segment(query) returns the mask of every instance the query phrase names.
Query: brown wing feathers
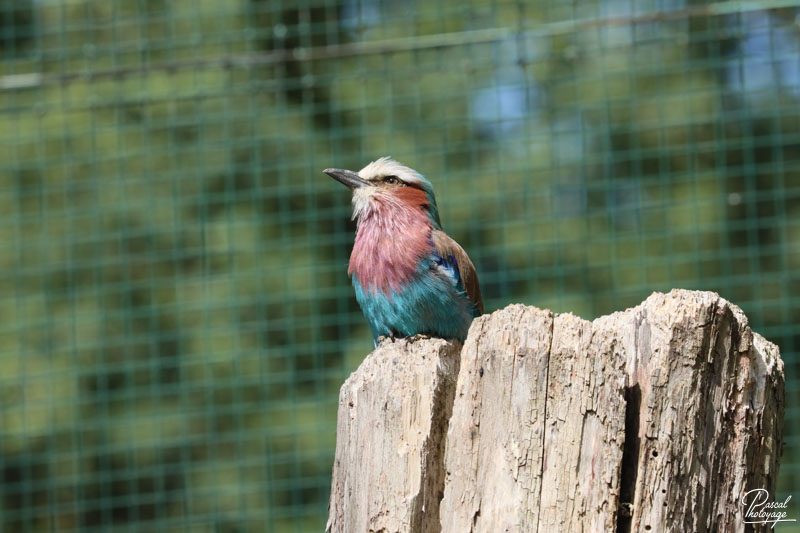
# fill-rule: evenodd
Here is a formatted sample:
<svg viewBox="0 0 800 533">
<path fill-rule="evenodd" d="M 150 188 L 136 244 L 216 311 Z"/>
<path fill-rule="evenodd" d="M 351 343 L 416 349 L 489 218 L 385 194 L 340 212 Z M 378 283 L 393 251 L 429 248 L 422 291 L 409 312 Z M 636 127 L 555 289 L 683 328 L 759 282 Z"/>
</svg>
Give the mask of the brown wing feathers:
<svg viewBox="0 0 800 533">
<path fill-rule="evenodd" d="M 431 233 L 434 246 L 441 257 L 446 258 L 453 256 L 457 263 L 462 283 L 468 298 L 474 303 L 480 314 L 483 314 L 483 306 L 477 274 L 473 264 L 464 249 L 454 240 L 442 231 L 435 230 Z"/>
</svg>

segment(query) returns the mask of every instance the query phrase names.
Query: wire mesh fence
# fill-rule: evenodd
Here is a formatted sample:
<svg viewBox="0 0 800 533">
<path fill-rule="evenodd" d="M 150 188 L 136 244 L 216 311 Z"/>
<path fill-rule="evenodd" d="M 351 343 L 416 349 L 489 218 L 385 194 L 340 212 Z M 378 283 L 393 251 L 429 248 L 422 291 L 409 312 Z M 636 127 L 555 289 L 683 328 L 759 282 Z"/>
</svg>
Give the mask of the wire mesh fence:
<svg viewBox="0 0 800 533">
<path fill-rule="evenodd" d="M 706 3 L 688 0 L 547 2 L 442 0 L 407 4 L 374 0 L 234 1 L 160 0 L 0 0 L 0 531 L 316 532 L 323 528 L 330 482 L 338 386 L 372 347 L 369 330 L 355 302 L 346 272 L 353 232 L 348 193 L 321 173 L 326 166 L 357 168 L 387 154 L 423 172 L 435 185 L 444 228 L 466 248 L 477 267 L 488 312 L 517 301 L 591 318 L 637 304 L 653 291 L 676 287 L 714 290 L 743 308 L 755 329 L 781 347 L 787 374 L 787 429 L 778 498 L 800 494 L 800 142 L 800 2 L 775 1 Z"/>
</svg>

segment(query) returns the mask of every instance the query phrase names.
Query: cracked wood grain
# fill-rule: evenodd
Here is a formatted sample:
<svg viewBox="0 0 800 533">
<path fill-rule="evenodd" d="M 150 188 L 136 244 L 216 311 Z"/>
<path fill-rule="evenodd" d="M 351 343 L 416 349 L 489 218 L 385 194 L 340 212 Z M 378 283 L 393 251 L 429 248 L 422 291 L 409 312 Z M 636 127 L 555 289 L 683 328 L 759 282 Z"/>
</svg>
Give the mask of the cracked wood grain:
<svg viewBox="0 0 800 533">
<path fill-rule="evenodd" d="M 462 366 L 457 386 L 453 414 L 447 436 L 445 496 L 441 508 L 443 531 L 534 531 L 539 518 L 539 506 L 531 504 L 539 500 L 543 454 L 544 426 L 536 422 L 544 419 L 548 364 L 553 325 L 553 313 L 519 305 L 513 305 L 475 321 L 462 351 Z"/>
<path fill-rule="evenodd" d="M 439 339 L 412 338 L 384 341 L 342 385 L 339 398 L 336 451 L 334 464 L 327 530 L 336 533 L 370 532 L 393 533 L 433 533 L 439 531 L 438 516 L 444 478 L 442 467 L 446 429 L 450 415 L 458 372 L 460 344 Z"/>
<path fill-rule="evenodd" d="M 481 319 L 480 329 L 490 333 L 473 337 L 474 328 L 462 352 L 462 369 L 457 386 L 445 460 L 447 476 L 441 511 L 442 532 L 488 532 L 612 530 L 615 526 L 619 469 L 624 438 L 624 360 L 607 348 L 608 339 L 594 336 L 591 323 L 571 315 L 556 315 L 530 307 L 512 306 Z M 475 380 L 474 368 L 484 368 L 484 378 Z M 611 352 L 608 358 L 593 357 L 594 352 Z M 464 459 L 472 461 L 471 469 L 464 466 Z M 469 438 L 478 428 L 479 436 Z"/>
<path fill-rule="evenodd" d="M 774 489 L 780 455 L 784 402 L 784 375 L 777 347 L 751 331 L 743 311 L 714 293 L 673 289 L 669 294 L 655 293 L 637 307 L 591 321 L 516 304 L 475 320 L 457 362 L 458 347 L 437 340 L 403 341 L 376 350 L 342 388 L 329 524 L 336 531 L 432 532 L 667 531 L 746 531 L 740 496 L 752 488 Z"/>
</svg>

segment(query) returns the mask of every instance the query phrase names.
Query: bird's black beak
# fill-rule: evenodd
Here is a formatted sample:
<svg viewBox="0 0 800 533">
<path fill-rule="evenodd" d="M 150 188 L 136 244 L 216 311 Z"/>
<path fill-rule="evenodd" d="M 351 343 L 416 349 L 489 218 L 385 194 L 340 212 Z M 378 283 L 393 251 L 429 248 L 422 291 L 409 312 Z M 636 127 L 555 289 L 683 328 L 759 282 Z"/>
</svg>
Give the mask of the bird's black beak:
<svg viewBox="0 0 800 533">
<path fill-rule="evenodd" d="M 355 189 L 369 184 L 369 182 L 360 177 L 357 173 L 349 170 L 332 168 L 329 168 L 322 171 L 351 189 Z"/>
</svg>

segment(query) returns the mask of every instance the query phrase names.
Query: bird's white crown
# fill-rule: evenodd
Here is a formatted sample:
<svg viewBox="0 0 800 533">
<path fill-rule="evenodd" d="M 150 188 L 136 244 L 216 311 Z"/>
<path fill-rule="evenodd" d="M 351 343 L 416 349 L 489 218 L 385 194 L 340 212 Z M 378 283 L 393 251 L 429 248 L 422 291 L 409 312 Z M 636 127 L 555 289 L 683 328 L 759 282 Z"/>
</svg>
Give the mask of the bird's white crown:
<svg viewBox="0 0 800 533">
<path fill-rule="evenodd" d="M 371 162 L 361 169 L 358 173 L 361 178 L 371 181 L 386 176 L 394 176 L 407 183 L 419 185 L 427 190 L 432 188 L 430 182 L 423 177 L 419 172 L 394 160 L 390 156 L 385 156 Z"/>
</svg>

